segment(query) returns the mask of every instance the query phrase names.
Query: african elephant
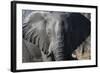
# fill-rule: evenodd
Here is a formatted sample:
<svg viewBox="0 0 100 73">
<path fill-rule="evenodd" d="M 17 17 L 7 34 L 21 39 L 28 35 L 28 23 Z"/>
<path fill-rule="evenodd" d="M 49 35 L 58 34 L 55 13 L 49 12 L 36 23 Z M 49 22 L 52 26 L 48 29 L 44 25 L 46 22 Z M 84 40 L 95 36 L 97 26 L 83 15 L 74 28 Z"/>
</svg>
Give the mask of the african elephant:
<svg viewBox="0 0 100 73">
<path fill-rule="evenodd" d="M 43 11 L 32 11 L 32 12 L 27 15 L 27 16 L 23 21 L 23 39 L 31 43 L 37 47 L 38 50 L 39 48 L 39 53 L 41 53 L 42 61 L 57 61 L 72 60 L 77 58 L 73 58 L 72 55 L 73 51 L 77 49 L 76 48 L 90 35 L 90 20 L 88 19 L 80 13 L 76 13 L 62 12 Z M 34 54 L 34 51 L 33 52 Z"/>
</svg>

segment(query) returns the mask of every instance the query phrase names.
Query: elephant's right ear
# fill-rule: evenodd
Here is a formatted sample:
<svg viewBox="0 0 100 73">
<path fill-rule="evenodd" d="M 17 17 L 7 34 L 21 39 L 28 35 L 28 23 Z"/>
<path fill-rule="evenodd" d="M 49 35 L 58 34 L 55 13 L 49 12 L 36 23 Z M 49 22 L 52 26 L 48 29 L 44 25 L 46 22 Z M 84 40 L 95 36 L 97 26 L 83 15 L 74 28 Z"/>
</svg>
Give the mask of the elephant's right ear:
<svg viewBox="0 0 100 73">
<path fill-rule="evenodd" d="M 23 23 L 23 39 L 24 39 L 36 45 L 39 45 L 38 41 L 39 43 L 40 39 L 42 40 L 43 42 L 43 38 L 41 39 L 41 37 L 43 36 L 46 36 L 42 34 L 42 36 L 41 35 L 39 34 L 44 32 L 42 32 L 43 30 L 46 35 L 45 25 L 47 23 L 43 22 L 45 21 L 45 14 L 48 14 L 44 12 L 39 11 L 41 12 L 37 11 L 34 11 L 28 15 L 25 19 Z M 45 39 L 44 38 L 44 40 L 45 40 Z"/>
<path fill-rule="evenodd" d="M 31 12 L 28 16 L 27 15 L 23 21 L 23 27 L 22 25 L 23 29 L 23 37 L 24 39 L 29 41 L 30 42 L 34 41 L 34 39 L 36 38 L 36 34 L 38 37 L 38 30 L 36 30 L 40 28 L 40 24 L 42 25 L 42 21 L 41 23 L 38 23 L 43 20 L 43 16 L 41 12 L 37 11 L 35 11 Z M 24 16 L 24 15 L 23 14 L 23 16 Z M 34 38 L 33 39 L 33 37 L 34 37 Z"/>
</svg>

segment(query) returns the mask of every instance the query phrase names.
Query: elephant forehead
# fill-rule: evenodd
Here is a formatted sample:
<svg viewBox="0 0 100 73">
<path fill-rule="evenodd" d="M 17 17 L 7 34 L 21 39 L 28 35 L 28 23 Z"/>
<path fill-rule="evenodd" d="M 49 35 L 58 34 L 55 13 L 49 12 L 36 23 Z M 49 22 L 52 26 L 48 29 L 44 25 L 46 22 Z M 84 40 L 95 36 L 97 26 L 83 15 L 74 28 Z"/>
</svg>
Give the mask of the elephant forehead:
<svg viewBox="0 0 100 73">
<path fill-rule="evenodd" d="M 49 13 L 46 18 L 47 23 L 46 26 L 47 24 L 47 29 L 54 29 L 55 25 L 56 25 L 60 24 L 62 20 L 61 15 L 60 13 Z"/>
<path fill-rule="evenodd" d="M 59 13 L 49 13 L 45 18 L 50 21 L 60 21 L 61 19 L 61 14 Z"/>
</svg>

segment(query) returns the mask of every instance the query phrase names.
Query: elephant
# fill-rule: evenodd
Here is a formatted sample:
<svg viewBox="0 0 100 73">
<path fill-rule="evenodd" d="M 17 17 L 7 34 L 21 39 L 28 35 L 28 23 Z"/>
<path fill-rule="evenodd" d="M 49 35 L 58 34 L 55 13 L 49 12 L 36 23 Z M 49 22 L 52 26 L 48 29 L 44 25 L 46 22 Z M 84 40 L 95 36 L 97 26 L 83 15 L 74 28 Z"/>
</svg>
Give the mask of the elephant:
<svg viewBox="0 0 100 73">
<path fill-rule="evenodd" d="M 24 47 L 23 53 L 25 53 L 25 45 L 30 47 L 26 49 L 31 50 L 29 54 L 35 58 L 35 59 L 31 61 L 37 62 L 35 61 L 43 61 L 43 62 L 48 61 L 59 61 L 72 60 L 76 60 L 79 58 L 73 57 L 72 58 L 72 54 L 77 48 L 78 47 L 86 40 L 89 35 L 90 37 L 90 29 L 91 31 L 90 25 L 91 23 L 89 19 L 80 13 L 70 12 L 66 12 L 50 11 L 32 11 L 25 17 L 26 16 L 22 16 L 24 17 L 22 21 L 23 43 L 23 49 Z M 23 57 L 24 59 L 27 54 L 24 54 Z M 30 46 L 29 43 L 31 43 L 31 48 Z M 39 51 L 34 51 L 37 50 Z M 38 60 L 37 59 L 37 58 L 38 56 Z M 26 40 L 26 44 L 25 42 Z M 26 60 L 25 62 L 27 62 Z"/>
</svg>

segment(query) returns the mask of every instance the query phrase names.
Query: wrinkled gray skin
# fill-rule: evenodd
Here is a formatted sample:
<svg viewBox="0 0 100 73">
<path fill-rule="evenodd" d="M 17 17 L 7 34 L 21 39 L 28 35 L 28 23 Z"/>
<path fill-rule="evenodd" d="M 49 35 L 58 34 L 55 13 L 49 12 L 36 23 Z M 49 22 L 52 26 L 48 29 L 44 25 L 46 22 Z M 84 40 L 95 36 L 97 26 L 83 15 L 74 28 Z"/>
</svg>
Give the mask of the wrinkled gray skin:
<svg viewBox="0 0 100 73">
<path fill-rule="evenodd" d="M 33 45 L 33 53 L 36 53 L 33 56 L 37 54 L 38 53 L 41 53 L 42 55 L 42 60 L 39 59 L 38 61 L 55 61 L 53 60 L 58 61 L 65 60 L 64 53 L 65 53 L 64 46 L 64 32 L 67 31 L 68 25 L 66 19 L 67 18 L 70 16 L 70 13 L 65 13 L 51 12 L 35 11 L 31 12 L 30 12 L 28 16 L 27 14 L 27 18 L 26 16 L 24 20 L 23 18 L 23 40 L 27 40 L 26 41 L 31 43 Z M 39 49 L 37 53 L 35 52 L 34 51 L 36 48 Z M 22 43 L 25 45 L 27 45 L 27 43 Z M 32 51 L 30 51 L 31 52 L 32 54 Z M 26 55 L 25 53 L 24 55 Z M 34 59 L 33 61 L 35 61 Z M 64 25 L 65 24 L 67 25 Z"/>
</svg>

